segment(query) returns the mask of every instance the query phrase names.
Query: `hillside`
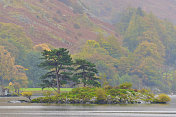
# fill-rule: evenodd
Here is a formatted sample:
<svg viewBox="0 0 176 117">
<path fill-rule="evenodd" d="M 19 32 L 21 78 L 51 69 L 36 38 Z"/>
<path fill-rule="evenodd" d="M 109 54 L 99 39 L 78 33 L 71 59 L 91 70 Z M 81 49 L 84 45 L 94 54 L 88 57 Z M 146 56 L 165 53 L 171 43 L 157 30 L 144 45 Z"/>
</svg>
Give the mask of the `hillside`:
<svg viewBox="0 0 176 117">
<path fill-rule="evenodd" d="M 68 49 L 72 55 L 73 61 L 78 58 L 85 59 L 94 63 L 99 72 L 97 75 L 102 86 L 108 85 L 115 86 L 125 82 L 129 82 L 133 83 L 133 88 L 139 89 L 144 88 L 150 88 L 167 92 L 175 91 L 176 81 L 176 27 L 171 22 L 161 19 L 167 19 L 174 22 L 175 0 L 154 0 L 156 1 L 148 0 L 120 0 L 55 0 L 0 0 L 0 78 L 0 82 L 4 81 L 4 85 L 8 85 L 9 82 L 13 82 L 17 88 L 26 86 L 33 87 L 39 87 L 40 82 L 40 78 L 46 71 L 36 66 L 41 63 L 41 51 L 45 49 L 46 50 L 63 47 Z M 21 85 L 22 82 L 26 84 Z M 170 13 L 168 9 L 171 9 Z"/>
<path fill-rule="evenodd" d="M 39 77 L 45 72 L 41 70 L 37 66 L 40 62 L 41 55 L 40 53 L 43 49 L 56 48 L 60 48 L 62 47 L 67 48 L 73 53 L 77 52 L 88 40 L 97 40 L 98 36 L 100 33 L 108 35 L 115 35 L 114 27 L 109 24 L 103 22 L 84 13 L 82 8 L 78 2 L 74 0 L 0 0 L 0 47 L 4 49 L 0 50 L 3 52 L 8 52 L 10 57 L 6 56 L 3 53 L 0 57 L 2 57 L 11 63 L 11 68 L 10 65 L 7 69 L 8 64 L 0 63 L 3 67 L 0 68 L 0 79 L 1 81 L 4 77 L 6 86 L 9 82 L 9 80 L 15 83 L 19 83 L 18 86 L 19 88 L 21 80 L 16 79 L 12 77 L 17 70 L 15 66 L 18 65 L 25 68 L 19 71 L 23 73 L 25 72 L 27 76 L 24 76 L 23 79 L 28 80 L 28 85 L 31 87 L 39 87 Z M 5 71 L 2 69 L 6 69 Z"/>
<path fill-rule="evenodd" d="M 81 0 L 82 3 L 85 4 L 87 9 L 96 16 L 100 17 L 99 18 L 109 22 L 113 20 L 117 19 L 118 15 L 117 13 L 118 13 L 124 10 L 129 7 L 136 7 L 134 8 L 140 7 L 145 11 L 149 13 L 151 12 L 157 16 L 162 19 L 166 19 L 171 22 L 176 23 L 176 13 L 175 15 L 176 9 L 176 0 Z"/>
<path fill-rule="evenodd" d="M 96 39 L 98 31 L 101 30 L 113 34 L 112 28 L 113 27 L 108 24 L 106 24 L 100 21 L 90 17 L 83 13 L 81 8 L 77 2 L 73 1 L 51 0 L 1 0 L 0 3 L 0 22 L 8 23 L 12 23 L 22 27 L 27 36 L 31 39 L 34 45 L 45 43 L 49 44 L 55 47 L 63 47 L 72 48 L 77 47 L 86 40 L 92 39 Z"/>
</svg>

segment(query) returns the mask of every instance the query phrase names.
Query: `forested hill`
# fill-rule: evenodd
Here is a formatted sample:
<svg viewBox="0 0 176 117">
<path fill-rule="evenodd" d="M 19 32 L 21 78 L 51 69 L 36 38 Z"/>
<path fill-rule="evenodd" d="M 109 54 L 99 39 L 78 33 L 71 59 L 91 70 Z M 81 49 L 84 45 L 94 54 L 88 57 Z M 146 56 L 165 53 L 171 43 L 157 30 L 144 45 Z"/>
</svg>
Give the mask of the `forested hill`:
<svg viewBox="0 0 176 117">
<path fill-rule="evenodd" d="M 12 23 L 22 27 L 27 36 L 31 39 L 34 45 L 36 45 L 44 43 L 50 44 L 51 46 L 58 47 L 62 47 L 73 48 L 78 46 L 83 43 L 84 43 L 84 40 L 92 39 L 96 39 L 96 33 L 97 33 L 102 30 L 109 33 L 113 33 L 112 26 L 95 19 L 96 18 L 91 18 L 83 12 L 83 8 L 74 0 L 0 0 L 0 22 L 7 23 Z"/>
<path fill-rule="evenodd" d="M 105 21 L 111 22 L 112 21 L 117 20 L 117 19 L 119 16 L 118 12 L 119 13 L 125 10 L 126 8 L 131 7 L 136 7 L 134 8 L 140 7 L 145 11 L 148 13 L 152 12 L 154 14 L 158 17 L 162 19 L 166 19 L 176 24 L 176 16 L 175 11 L 176 13 L 176 6 L 175 8 L 176 2 L 176 0 L 81 0 L 83 4 L 84 4 L 88 7 L 85 8 L 89 9 L 90 12 L 99 17 Z"/>
<path fill-rule="evenodd" d="M 21 73 L 27 73 L 22 76 L 24 80 L 30 79 L 28 83 L 30 87 L 34 87 L 39 86 L 39 78 L 42 73 L 37 66 L 40 62 L 39 58 L 41 50 L 52 48 L 60 48 L 62 47 L 67 48 L 73 53 L 79 50 L 81 46 L 85 44 L 87 40 L 96 40 L 99 33 L 103 32 L 109 35 L 115 35 L 114 27 L 97 19 L 86 14 L 81 6 L 78 1 L 74 0 L 0 0 L 0 46 L 4 49 L 1 49 L 2 53 L 4 52 L 8 52 L 8 58 L 3 58 L 13 62 L 9 65 L 5 64 L 1 61 L 4 67 L 0 68 L 2 73 L 0 73 L 0 77 L 1 79 L 5 78 L 5 84 L 7 85 L 9 81 L 16 82 L 20 80 L 14 78 L 15 74 L 10 70 L 14 69 L 15 65 L 20 65 L 26 68 L 19 70 L 15 69 Z M 4 71 L 1 69 L 7 69 Z M 20 86 L 20 82 L 18 85 Z"/>
<path fill-rule="evenodd" d="M 104 4 L 97 0 L 95 0 L 94 5 L 90 2 L 82 0 L 0 0 L 0 58 L 1 56 L 0 65 L 0 78 L 6 86 L 11 81 L 15 83 L 18 87 L 30 86 L 28 87 L 38 87 L 40 82 L 39 77 L 46 72 L 36 66 L 41 62 L 41 56 L 40 52 L 45 49 L 48 50 L 54 48 L 66 47 L 70 50 L 74 59 L 79 58 L 83 58 L 95 63 L 99 72 L 97 76 L 101 77 L 100 81 L 102 86 L 109 85 L 115 86 L 121 83 L 128 82 L 132 82 L 135 89 L 149 87 L 155 90 L 170 91 L 175 90 L 176 82 L 176 27 L 170 22 L 160 19 L 153 13 L 144 12 L 145 7 L 139 7 L 135 8 L 131 7 L 127 8 L 129 2 L 124 3 L 126 6 L 116 12 L 114 10 L 108 11 L 105 5 L 103 8 L 107 10 L 106 18 L 98 14 L 94 14 L 90 6 L 96 5 L 101 6 Z M 112 11 L 113 11 L 113 26 L 107 23 L 103 22 L 105 19 L 112 22 L 111 15 Z M 110 1 L 108 5 L 113 6 Z M 164 4 L 169 8 L 169 4 Z M 173 1 L 169 0 L 168 3 Z M 115 2 L 117 0 L 111 0 Z M 101 7 L 97 7 L 98 10 Z"/>
</svg>

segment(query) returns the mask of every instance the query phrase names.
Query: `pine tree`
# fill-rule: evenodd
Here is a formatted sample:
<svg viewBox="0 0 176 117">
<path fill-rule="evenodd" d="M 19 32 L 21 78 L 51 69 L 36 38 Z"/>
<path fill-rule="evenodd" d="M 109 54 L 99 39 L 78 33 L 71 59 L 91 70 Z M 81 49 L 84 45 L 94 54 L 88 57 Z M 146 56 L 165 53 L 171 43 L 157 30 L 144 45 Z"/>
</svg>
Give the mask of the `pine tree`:
<svg viewBox="0 0 176 117">
<path fill-rule="evenodd" d="M 49 51 L 51 50 L 44 50 L 42 53 L 43 58 L 41 58 L 45 60 L 38 66 L 48 69 L 46 70 L 50 71 L 41 77 L 43 84 L 41 84 L 43 88 L 47 87 L 51 87 L 53 88 L 57 87 L 57 92 L 60 93 L 60 89 L 62 84 L 66 84 L 70 79 L 71 81 L 70 75 L 73 73 L 69 72 L 72 70 L 72 66 L 71 65 L 73 64 L 71 56 L 70 57 L 69 52 L 68 50 L 64 48 L 59 48 L 61 49 L 56 49 Z"/>
<path fill-rule="evenodd" d="M 95 76 L 98 72 L 96 68 L 94 67 L 96 67 L 95 64 L 92 63 L 86 60 L 82 59 L 76 59 L 76 62 L 75 63 L 77 67 L 76 69 L 77 73 L 73 75 L 82 82 L 84 87 L 86 87 L 86 85 L 91 86 L 99 87 L 100 85 L 100 84 L 97 77 Z"/>
</svg>

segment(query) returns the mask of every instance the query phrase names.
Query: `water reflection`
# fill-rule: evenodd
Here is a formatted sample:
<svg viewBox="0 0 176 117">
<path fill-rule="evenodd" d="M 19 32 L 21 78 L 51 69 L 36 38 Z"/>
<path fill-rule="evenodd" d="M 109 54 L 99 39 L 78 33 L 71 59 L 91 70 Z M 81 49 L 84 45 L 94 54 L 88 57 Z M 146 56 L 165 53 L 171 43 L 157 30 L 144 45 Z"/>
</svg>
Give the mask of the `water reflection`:
<svg viewBox="0 0 176 117">
<path fill-rule="evenodd" d="M 130 117 L 157 117 L 155 116 L 164 117 L 175 117 L 176 115 L 176 109 L 175 111 L 176 104 L 176 96 L 172 96 L 172 101 L 168 104 L 138 104 L 132 105 L 134 104 L 118 105 L 67 105 L 47 104 L 30 104 L 26 103 L 22 104 L 14 104 L 6 103 L 10 100 L 17 100 L 20 98 L 0 98 L 0 117 L 32 117 L 30 116 L 39 117 L 64 117 L 80 117 L 95 117 L 93 116 L 100 117 L 113 117 L 111 116 L 125 117 L 129 116 Z"/>
</svg>

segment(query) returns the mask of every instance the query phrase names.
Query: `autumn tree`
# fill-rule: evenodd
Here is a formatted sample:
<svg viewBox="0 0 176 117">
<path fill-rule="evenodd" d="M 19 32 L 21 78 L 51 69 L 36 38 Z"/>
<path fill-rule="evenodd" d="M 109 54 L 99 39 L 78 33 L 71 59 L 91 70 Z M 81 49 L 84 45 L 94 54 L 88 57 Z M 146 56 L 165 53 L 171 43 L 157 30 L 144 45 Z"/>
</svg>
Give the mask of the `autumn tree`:
<svg viewBox="0 0 176 117">
<path fill-rule="evenodd" d="M 13 86 L 17 91 L 19 94 L 19 88 L 24 87 L 26 87 L 28 83 L 28 79 L 25 72 L 25 68 L 19 65 L 15 65 L 15 59 L 12 57 L 11 56 L 10 52 L 8 52 L 8 51 L 3 48 L 5 47 L 0 46 L 0 75 L 1 85 L 2 87 L 8 84 L 10 80 L 12 83 L 13 81 Z"/>
<path fill-rule="evenodd" d="M 15 93 L 16 91 L 19 95 L 20 88 L 23 88 L 21 87 L 26 88 L 27 88 L 28 83 L 28 79 L 25 72 L 25 68 L 22 66 L 18 65 L 14 65 L 13 75 L 11 81 L 13 82 L 13 86 L 15 90 Z"/>
<path fill-rule="evenodd" d="M 11 76 L 12 77 L 14 69 L 15 59 L 13 57 L 12 58 L 10 54 L 6 49 L 5 51 L 4 47 L 0 46 L 0 78 L 1 86 L 4 86 L 5 84 L 5 80 L 10 80 Z"/>
<path fill-rule="evenodd" d="M 162 59 L 163 54 L 160 50 L 160 49 L 156 44 L 146 41 L 143 42 L 139 44 L 139 45 L 134 52 L 135 60 L 132 66 L 132 68 L 131 73 L 134 74 L 138 75 L 141 79 L 145 85 L 156 85 L 159 80 L 161 74 L 160 74 L 159 70 L 163 62 L 163 57 Z"/>
</svg>

